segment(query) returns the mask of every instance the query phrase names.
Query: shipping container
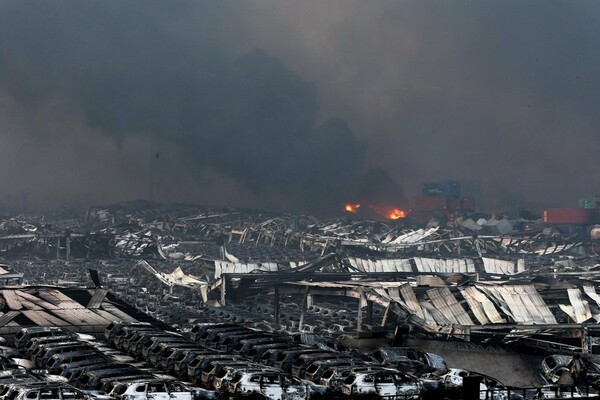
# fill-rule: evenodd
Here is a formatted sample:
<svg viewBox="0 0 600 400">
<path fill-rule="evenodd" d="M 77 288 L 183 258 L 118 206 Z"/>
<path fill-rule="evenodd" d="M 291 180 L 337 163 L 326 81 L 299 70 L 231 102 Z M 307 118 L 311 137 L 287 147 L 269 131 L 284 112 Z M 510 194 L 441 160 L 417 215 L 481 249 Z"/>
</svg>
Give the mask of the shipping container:
<svg viewBox="0 0 600 400">
<path fill-rule="evenodd" d="M 581 209 L 594 209 L 598 208 L 598 204 L 595 198 L 583 198 L 578 201 L 578 207 Z"/>
<path fill-rule="evenodd" d="M 595 223 L 598 219 L 598 210 L 594 209 L 549 209 L 543 211 L 543 217 L 544 223 L 553 224 L 579 224 L 586 225 Z"/>
<path fill-rule="evenodd" d="M 462 207 L 461 198 L 447 197 L 446 200 L 446 209 L 450 212 L 458 212 L 462 210 Z"/>
<path fill-rule="evenodd" d="M 456 181 L 445 181 L 441 182 L 424 182 L 422 185 L 422 196 L 435 196 L 456 197 L 460 197 L 461 193 L 460 187 L 460 183 Z"/>
</svg>

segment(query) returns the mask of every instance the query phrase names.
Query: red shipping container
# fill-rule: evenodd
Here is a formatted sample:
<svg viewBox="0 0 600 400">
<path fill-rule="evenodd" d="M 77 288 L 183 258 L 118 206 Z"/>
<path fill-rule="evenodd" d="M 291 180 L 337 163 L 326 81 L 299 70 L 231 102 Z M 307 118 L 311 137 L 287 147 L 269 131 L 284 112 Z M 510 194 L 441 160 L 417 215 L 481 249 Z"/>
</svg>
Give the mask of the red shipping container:
<svg viewBox="0 0 600 400">
<path fill-rule="evenodd" d="M 447 204 L 447 210 L 452 212 L 457 211 L 461 211 L 462 207 L 460 198 L 447 198 L 446 202 Z"/>
<path fill-rule="evenodd" d="M 412 211 L 426 211 L 447 210 L 447 198 L 442 196 L 419 196 L 412 198 Z"/>
<path fill-rule="evenodd" d="M 596 222 L 598 218 L 598 211 L 595 209 L 549 209 L 543 211 L 543 217 L 544 223 L 553 224 L 592 224 Z"/>
</svg>

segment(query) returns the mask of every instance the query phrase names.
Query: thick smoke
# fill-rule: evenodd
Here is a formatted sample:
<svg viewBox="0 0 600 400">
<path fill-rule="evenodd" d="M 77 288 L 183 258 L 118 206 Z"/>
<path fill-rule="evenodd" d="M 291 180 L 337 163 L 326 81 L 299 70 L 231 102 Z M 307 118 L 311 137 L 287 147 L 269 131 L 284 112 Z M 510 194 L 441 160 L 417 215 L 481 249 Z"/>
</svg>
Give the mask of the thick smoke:
<svg viewBox="0 0 600 400">
<path fill-rule="evenodd" d="M 368 2 L 351 0 L 347 1 L 277 3 L 258 1 L 247 19 L 273 20 L 275 25 L 251 24 L 245 33 L 255 43 L 294 65 L 303 75 L 317 83 L 325 111 L 343 116 L 360 134 L 368 137 L 367 162 L 380 163 L 403 183 L 408 193 L 418 192 L 420 181 L 452 178 L 481 180 L 490 207 L 505 197 L 520 197 L 529 202 L 553 206 L 574 206 L 578 197 L 599 194 L 600 176 L 592 172 L 600 168 L 598 127 L 600 123 L 600 80 L 599 23 L 600 3 L 559 1 L 444 2 L 423 0 Z"/>
<path fill-rule="evenodd" d="M 600 184 L 598 149 L 600 70 L 598 3 L 522 1 L 441 3 L 424 0 L 366 2 L 357 0 L 282 2 L 260 0 L 243 2 L 145 2 L 121 1 L 89 2 L 4 2 L 0 4 L 0 99 L 11 107 L 0 111 L 0 146 L 19 150 L 25 156 L 0 159 L 0 182 L 7 191 L 40 191 L 55 199 L 77 198 L 79 202 L 148 196 L 148 171 L 152 169 L 155 199 L 255 206 L 285 210 L 330 212 L 345 201 L 397 202 L 404 195 L 394 179 L 416 193 L 422 180 L 453 179 L 480 179 L 492 206 L 510 197 L 546 205 L 574 205 L 576 198 L 595 195 Z M 28 165 L 33 162 L 43 165 L 34 171 L 53 171 L 52 179 L 40 179 Z"/>
<path fill-rule="evenodd" d="M 228 35 L 236 23 L 238 10 L 214 3 L 176 3 L 174 9 L 170 3 L 124 2 L 58 2 L 40 3 L 27 1 L 0 4 L 0 84 L 24 111 L 36 116 L 50 102 L 63 98 L 70 115 L 79 115 L 85 128 L 75 134 L 90 135 L 90 130 L 110 136 L 119 144 L 132 137 L 149 141 L 153 158 L 148 173 L 155 174 L 167 152 L 178 161 L 171 161 L 170 177 L 150 178 L 161 200 L 164 180 L 173 180 L 196 187 L 192 192 L 226 192 L 228 198 L 203 195 L 195 199 L 184 189 L 179 199 L 187 201 L 223 201 L 235 205 L 244 196 L 250 196 L 251 205 L 285 210 L 329 213 L 341 209 L 341 203 L 363 191 L 358 185 L 365 170 L 365 144 L 358 141 L 346 123 L 338 119 L 318 120 L 319 102 L 315 87 L 263 50 L 254 49 L 236 57 L 228 49 Z M 141 174 L 116 173 L 114 168 L 98 165 L 117 181 L 132 179 L 138 181 Z M 387 182 L 394 197 L 387 201 L 402 202 L 402 192 L 392 179 Z M 91 150 L 69 140 L 67 144 L 73 154 Z M 378 196 L 385 195 L 387 188 L 377 187 Z M 184 183 L 189 176 L 194 177 L 194 186 Z M 113 156 L 130 158 L 131 154 L 124 152 Z M 48 132 L 37 131 L 41 141 Z M 3 135 L 15 133 L 5 129 Z M 142 145 L 144 156 L 149 152 Z"/>
</svg>

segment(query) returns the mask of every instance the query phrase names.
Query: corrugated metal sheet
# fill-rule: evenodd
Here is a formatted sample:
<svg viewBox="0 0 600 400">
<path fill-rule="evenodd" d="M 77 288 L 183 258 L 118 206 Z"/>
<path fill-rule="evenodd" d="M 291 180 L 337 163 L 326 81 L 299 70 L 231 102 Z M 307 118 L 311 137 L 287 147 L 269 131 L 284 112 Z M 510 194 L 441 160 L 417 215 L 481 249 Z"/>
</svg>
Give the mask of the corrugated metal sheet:
<svg viewBox="0 0 600 400">
<path fill-rule="evenodd" d="M 446 317 L 446 315 L 435 307 L 432 303 L 426 302 L 425 301 L 420 304 L 424 314 L 426 322 L 431 323 L 442 326 L 452 325 L 453 321 Z"/>
<path fill-rule="evenodd" d="M 2 294 L 9 308 L 13 310 L 19 310 L 23 308 L 23 307 L 20 301 L 14 291 L 15 290 L 2 290 Z"/>
<path fill-rule="evenodd" d="M 517 261 L 509 260 L 502 260 L 482 257 L 483 264 L 485 272 L 490 274 L 511 275 L 525 270 L 525 262 L 521 259 Z"/>
<path fill-rule="evenodd" d="M 451 322 L 463 325 L 475 325 L 467 313 L 447 287 L 442 288 L 435 288 L 427 290 L 427 293 L 431 301 L 436 308 L 438 310 L 444 314 Z"/>
<path fill-rule="evenodd" d="M 112 320 L 107 319 L 97 314 L 90 310 L 84 309 L 64 309 L 60 310 L 53 310 L 53 314 L 75 326 L 88 325 L 106 325 L 111 324 Z"/>
<path fill-rule="evenodd" d="M 476 273 L 475 265 L 472 259 L 438 259 L 415 257 L 414 260 L 416 267 L 419 272 L 448 273 L 448 274 L 457 273 Z"/>
<path fill-rule="evenodd" d="M 0 316 L 0 326 L 3 326 L 8 324 L 12 322 L 12 321 L 16 316 L 20 314 L 20 312 L 18 311 L 10 311 Z"/>
<path fill-rule="evenodd" d="M 413 272 L 412 267 L 410 263 L 410 259 L 381 259 L 375 260 L 356 258 L 348 258 L 348 260 L 353 267 L 360 271 L 369 273 L 376 272 Z"/>
<path fill-rule="evenodd" d="M 38 310 L 26 310 L 22 311 L 22 315 L 23 314 L 36 324 L 40 326 L 67 326 L 71 325 L 71 324 L 59 318 L 44 311 Z"/>
<path fill-rule="evenodd" d="M 438 276 L 426 275 L 428 276 L 420 275 L 416 276 L 416 280 L 417 286 L 443 287 L 447 286 L 445 282 Z"/>
<path fill-rule="evenodd" d="M 533 285 L 497 285 L 491 286 L 477 285 L 477 288 L 495 300 L 503 312 L 515 320 L 515 322 L 528 323 L 540 323 L 555 324 L 557 321 Z"/>
<path fill-rule="evenodd" d="M 583 286 L 584 291 L 586 295 L 596 302 L 596 303 L 600 308 L 600 295 L 597 294 L 594 287 L 592 286 Z"/>
<path fill-rule="evenodd" d="M 276 263 L 271 263 L 267 262 L 263 263 L 235 263 L 227 261 L 216 260 L 214 261 L 215 269 L 215 279 L 220 278 L 223 273 L 249 273 L 258 270 L 262 271 L 275 272 L 279 270 L 279 265 Z"/>
<path fill-rule="evenodd" d="M 108 292 L 108 290 L 104 289 L 97 289 L 93 291 L 91 291 L 92 295 L 92 297 L 89 302 L 87 306 L 87 308 L 92 309 L 98 309 L 104 300 L 105 297 Z"/>
<path fill-rule="evenodd" d="M 490 321 L 487 317 L 484 309 L 482 304 L 477 298 L 475 292 L 479 293 L 476 288 L 472 287 L 466 287 L 464 288 L 460 288 L 461 293 L 467 302 L 474 315 L 480 324 L 484 325 L 490 323 Z"/>
<path fill-rule="evenodd" d="M 577 288 L 571 288 L 567 290 L 570 302 L 572 306 L 574 316 L 573 320 L 577 323 L 582 323 L 592 318 L 592 314 L 588 302 L 582 299 L 582 295 L 581 291 Z"/>
<path fill-rule="evenodd" d="M 399 291 L 405 303 L 409 309 L 411 311 L 421 318 L 426 319 L 422 309 L 414 293 L 412 288 L 408 283 L 399 287 Z"/>
<path fill-rule="evenodd" d="M 492 323 L 505 323 L 506 321 L 500 314 L 494 305 L 494 304 L 484 293 L 473 286 L 469 287 L 460 288 L 463 294 L 467 293 L 469 297 L 477 303 L 481 305 L 481 308 L 485 314 L 487 320 L 488 320 Z"/>
<path fill-rule="evenodd" d="M 363 258 L 351 257 L 347 259 L 352 266 L 359 271 L 368 273 L 385 272 L 417 272 L 439 274 L 473 274 L 477 272 L 475 263 L 475 259 L 469 258 L 435 259 L 437 258 L 416 257 L 409 259 L 379 259 L 375 260 Z M 526 268 L 524 259 L 512 260 L 502 260 L 490 258 L 481 258 L 483 263 L 485 272 L 498 275 L 512 275 L 519 272 L 524 272 Z M 228 266 L 228 271 L 222 272 L 232 272 Z"/>
<path fill-rule="evenodd" d="M 84 306 L 74 301 L 70 298 L 59 291 L 54 289 L 46 289 L 38 292 L 37 296 L 55 305 L 61 309 L 72 309 L 85 308 Z"/>
<path fill-rule="evenodd" d="M 37 307 L 31 309 L 45 309 L 49 310 L 56 309 L 59 308 L 53 304 L 46 301 L 38 297 L 24 291 L 18 290 L 14 292 L 19 297 L 22 302 L 26 300 L 36 305 Z"/>
<path fill-rule="evenodd" d="M 388 243 L 392 244 L 411 244 L 419 242 L 430 236 L 440 229 L 436 227 L 434 228 L 424 229 L 420 229 L 408 232 L 398 236 L 393 240 Z"/>
</svg>

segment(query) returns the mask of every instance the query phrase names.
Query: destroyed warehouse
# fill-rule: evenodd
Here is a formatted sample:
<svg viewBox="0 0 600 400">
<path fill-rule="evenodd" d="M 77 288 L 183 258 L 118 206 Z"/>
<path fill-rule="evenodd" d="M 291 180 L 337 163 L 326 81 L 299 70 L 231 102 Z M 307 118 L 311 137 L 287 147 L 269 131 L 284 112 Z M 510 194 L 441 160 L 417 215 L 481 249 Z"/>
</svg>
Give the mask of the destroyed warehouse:
<svg viewBox="0 0 600 400">
<path fill-rule="evenodd" d="M 170 393 L 172 397 L 238 398 L 249 394 L 271 398 L 324 398 L 365 395 L 387 398 L 486 398 L 496 399 L 573 396 L 594 396 L 600 386 L 600 288 L 597 284 L 600 274 L 593 217 L 584 221 L 589 231 L 587 236 L 564 227 L 581 225 L 576 215 L 597 213 L 597 209 L 547 210 L 540 219 L 508 218 L 447 210 L 446 224 L 441 224 L 438 211 L 423 225 L 407 217 L 367 222 L 349 213 L 339 219 L 321 220 L 310 216 L 284 215 L 239 209 L 157 204 L 139 201 L 43 217 L 22 215 L 4 218 L 0 224 L 1 294 L 0 330 L 6 378 L 0 377 L 0 391 L 62 390 L 89 396 L 124 397 L 128 394 Z M 585 367 L 576 386 L 571 384 L 574 359 Z"/>
</svg>

